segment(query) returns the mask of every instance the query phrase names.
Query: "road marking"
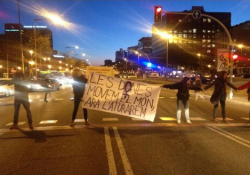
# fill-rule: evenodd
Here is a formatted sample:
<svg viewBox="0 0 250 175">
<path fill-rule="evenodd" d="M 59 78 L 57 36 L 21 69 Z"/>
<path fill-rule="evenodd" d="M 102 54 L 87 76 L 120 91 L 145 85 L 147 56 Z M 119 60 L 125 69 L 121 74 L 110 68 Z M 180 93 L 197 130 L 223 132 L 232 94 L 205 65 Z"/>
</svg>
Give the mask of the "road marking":
<svg viewBox="0 0 250 175">
<path fill-rule="evenodd" d="M 138 118 L 132 118 L 133 121 L 145 121 L 145 120 Z"/>
<path fill-rule="evenodd" d="M 159 117 L 161 120 L 166 121 L 176 121 L 176 118 L 170 117 Z"/>
<path fill-rule="evenodd" d="M 40 99 L 39 101 L 44 101 L 44 99 Z"/>
<path fill-rule="evenodd" d="M 250 148 L 250 141 L 244 139 L 228 132 L 221 129 L 217 127 L 213 126 L 206 126 L 207 128 L 213 131 L 218 133 L 219 134 L 224 136 L 240 144 L 249 148 Z"/>
<path fill-rule="evenodd" d="M 32 102 L 34 100 L 30 99 L 29 98 L 29 102 Z"/>
<path fill-rule="evenodd" d="M 106 146 L 107 157 L 108 161 L 109 169 L 109 175 L 117 175 L 117 173 L 115 161 L 113 152 L 110 138 L 108 127 L 104 127 L 105 140 Z"/>
<path fill-rule="evenodd" d="M 176 99 L 178 97 L 170 97 L 168 98 Z"/>
<path fill-rule="evenodd" d="M 7 103 L 14 103 L 14 101 L 7 101 Z"/>
<path fill-rule="evenodd" d="M 231 121 L 232 121 L 234 120 L 230 118 L 226 118 L 226 120 Z M 221 121 L 224 119 L 221 118 L 215 118 Z"/>
<path fill-rule="evenodd" d="M 163 99 L 165 97 L 159 97 L 159 99 Z"/>
<path fill-rule="evenodd" d="M 75 122 L 85 122 L 85 119 L 75 119 L 74 123 Z"/>
<path fill-rule="evenodd" d="M 18 122 L 18 125 L 23 125 L 27 122 Z M 6 125 L 6 126 L 10 126 L 13 125 L 13 122 L 11 122 Z"/>
<path fill-rule="evenodd" d="M 103 121 L 118 121 L 118 118 L 103 118 Z"/>
<path fill-rule="evenodd" d="M 249 117 L 244 118 L 243 116 L 241 119 L 246 120 L 250 120 Z"/>
<path fill-rule="evenodd" d="M 198 117 L 190 117 L 190 120 L 197 121 L 204 121 L 207 120 L 199 117 Z"/>
<path fill-rule="evenodd" d="M 113 127 L 114 132 L 117 143 L 119 150 L 122 160 L 126 175 L 133 175 L 133 172 L 128 158 L 125 150 L 121 139 L 118 131 L 117 127 Z"/>
<path fill-rule="evenodd" d="M 58 120 L 44 120 L 39 123 L 40 124 L 52 124 L 57 123 Z"/>
<path fill-rule="evenodd" d="M 62 101 L 64 99 L 62 98 L 58 98 L 54 100 L 58 101 Z"/>
</svg>

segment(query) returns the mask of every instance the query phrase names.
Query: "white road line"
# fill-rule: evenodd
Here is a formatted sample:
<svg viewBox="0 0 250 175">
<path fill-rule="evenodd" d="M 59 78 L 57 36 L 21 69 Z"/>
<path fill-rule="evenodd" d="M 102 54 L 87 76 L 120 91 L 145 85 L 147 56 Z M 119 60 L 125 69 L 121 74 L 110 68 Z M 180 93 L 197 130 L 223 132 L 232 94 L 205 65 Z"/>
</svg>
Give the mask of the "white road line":
<svg viewBox="0 0 250 175">
<path fill-rule="evenodd" d="M 165 97 L 159 97 L 159 99 L 163 99 Z"/>
<path fill-rule="evenodd" d="M 207 126 L 205 127 L 213 131 L 218 133 L 219 134 L 224 136 L 242 145 L 248 148 L 250 148 L 250 141 L 244 139 L 228 132 L 221 129 L 217 127 L 213 126 Z"/>
<path fill-rule="evenodd" d="M 109 175 L 117 175 L 117 173 L 115 161 L 113 152 L 110 138 L 108 127 L 105 127 L 104 130 L 105 137 L 106 149 L 108 162 L 109 168 Z"/>
<path fill-rule="evenodd" d="M 40 124 L 52 124 L 57 123 L 58 120 L 44 120 L 39 123 Z"/>
<path fill-rule="evenodd" d="M 118 131 L 117 127 L 113 127 L 114 132 L 117 143 L 119 150 L 121 156 L 125 171 L 126 175 L 133 175 L 133 172 L 128 158 L 124 147 Z"/>
<path fill-rule="evenodd" d="M 244 117 L 246 118 L 242 117 L 241 119 L 245 120 L 249 120 L 249 117 Z"/>
<path fill-rule="evenodd" d="M 85 122 L 85 119 L 75 119 L 74 123 L 75 122 Z"/>
<path fill-rule="evenodd" d="M 204 121 L 207 120 L 199 117 L 198 117 L 190 117 L 190 120 L 199 121 Z"/>
<path fill-rule="evenodd" d="M 168 98 L 176 99 L 178 97 L 170 97 Z"/>
<path fill-rule="evenodd" d="M 27 122 L 18 122 L 18 125 L 23 125 Z M 13 122 L 11 122 L 6 125 L 6 126 L 10 126 L 13 125 Z"/>
<path fill-rule="evenodd" d="M 170 117 L 159 117 L 161 120 L 166 121 L 176 121 L 176 118 Z"/>
<path fill-rule="evenodd" d="M 103 121 L 118 121 L 118 118 L 103 118 Z"/>
<path fill-rule="evenodd" d="M 58 101 L 62 101 L 64 99 L 62 98 L 57 98 L 54 100 Z"/>
<path fill-rule="evenodd" d="M 42 102 L 40 101 L 44 101 L 44 99 L 40 99 L 39 101 Z"/>
</svg>

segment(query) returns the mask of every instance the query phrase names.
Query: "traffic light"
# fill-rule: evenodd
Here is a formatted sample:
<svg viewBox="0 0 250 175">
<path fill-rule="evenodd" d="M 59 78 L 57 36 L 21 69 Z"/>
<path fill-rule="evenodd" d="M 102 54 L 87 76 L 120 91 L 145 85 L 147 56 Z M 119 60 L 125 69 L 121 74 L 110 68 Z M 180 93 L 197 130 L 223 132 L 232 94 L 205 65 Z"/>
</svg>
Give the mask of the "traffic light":
<svg viewBox="0 0 250 175">
<path fill-rule="evenodd" d="M 235 54 L 233 56 L 233 66 L 236 67 L 239 61 L 238 60 L 238 56 L 239 55 Z"/>
<path fill-rule="evenodd" d="M 162 6 L 155 6 L 154 9 L 154 22 L 157 23 L 161 23 L 162 21 Z"/>
</svg>

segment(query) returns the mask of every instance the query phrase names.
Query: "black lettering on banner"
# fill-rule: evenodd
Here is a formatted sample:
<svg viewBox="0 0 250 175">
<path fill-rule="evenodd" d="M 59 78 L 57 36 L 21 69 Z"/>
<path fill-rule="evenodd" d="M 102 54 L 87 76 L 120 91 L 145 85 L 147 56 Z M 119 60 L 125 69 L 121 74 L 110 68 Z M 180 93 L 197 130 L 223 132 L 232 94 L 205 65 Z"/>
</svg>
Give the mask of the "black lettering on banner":
<svg viewBox="0 0 250 175">
<path fill-rule="evenodd" d="M 102 106 L 102 109 L 107 110 L 105 107 L 106 102 L 106 100 Z"/>
<path fill-rule="evenodd" d="M 130 81 L 126 81 L 124 85 L 124 94 L 128 94 L 128 92 L 130 92 L 132 88 L 133 85 L 132 84 Z"/>
<path fill-rule="evenodd" d="M 102 87 L 98 86 L 95 88 L 94 94 L 92 94 L 96 97 L 99 97 L 101 95 L 102 91 Z M 99 91 L 98 92 L 98 90 L 99 90 Z"/>
<path fill-rule="evenodd" d="M 100 78 L 103 77 L 107 77 L 104 75 L 99 75 L 98 77 L 97 84 L 102 85 L 104 85 L 100 83 L 101 80 L 105 80 Z"/>
<path fill-rule="evenodd" d="M 100 103 L 99 98 L 96 102 L 95 98 L 93 98 L 89 97 L 89 98 L 86 102 L 85 104 L 84 102 L 84 106 L 89 105 L 89 107 L 98 108 L 99 108 Z"/>
<path fill-rule="evenodd" d="M 92 87 L 90 83 L 89 88 L 86 89 L 88 89 L 87 94 L 88 96 L 90 91 L 90 94 L 92 91 L 93 93 L 96 87 L 95 85 L 92 89 Z"/>
<path fill-rule="evenodd" d="M 145 118 L 146 113 L 147 109 L 148 108 L 141 108 L 141 112 L 140 117 L 143 116 Z"/>
<path fill-rule="evenodd" d="M 121 79 L 118 87 L 118 90 L 120 90 L 124 89 L 124 83 L 126 83 L 122 80 Z"/>
<path fill-rule="evenodd" d="M 92 83 L 96 84 L 97 83 L 92 80 L 92 79 L 94 75 L 94 73 L 91 73 L 90 82 L 91 83 Z"/>
<path fill-rule="evenodd" d="M 109 77 L 106 79 L 110 82 L 111 86 L 110 84 L 109 87 L 107 83 L 106 86 L 108 88 L 112 88 L 113 87 L 113 83 L 110 79 L 114 80 L 113 79 L 113 77 Z"/>
<path fill-rule="evenodd" d="M 131 111 L 132 115 L 135 115 L 135 108 L 132 104 L 131 106 Z"/>
<path fill-rule="evenodd" d="M 145 91 L 140 87 L 143 86 L 145 87 L 146 85 L 138 83 L 138 88 L 137 95 L 144 95 L 139 93 L 141 92 Z"/>
<path fill-rule="evenodd" d="M 147 93 L 145 93 L 146 98 L 147 97 L 150 97 L 152 94 L 151 90 L 152 92 L 152 87 L 147 87 L 146 89 Z"/>
</svg>

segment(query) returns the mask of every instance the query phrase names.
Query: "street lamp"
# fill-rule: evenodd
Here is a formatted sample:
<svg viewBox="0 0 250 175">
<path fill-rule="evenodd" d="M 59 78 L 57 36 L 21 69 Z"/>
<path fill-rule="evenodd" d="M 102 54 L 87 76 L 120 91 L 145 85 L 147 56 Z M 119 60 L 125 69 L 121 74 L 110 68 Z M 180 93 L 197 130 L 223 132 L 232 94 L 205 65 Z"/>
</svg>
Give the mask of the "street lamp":
<svg viewBox="0 0 250 175">
<path fill-rule="evenodd" d="M 0 65 L 0 69 L 4 68 L 2 67 L 4 66 Z"/>
<path fill-rule="evenodd" d="M 128 68 L 127 63 L 128 61 L 125 57 L 124 60 L 126 63 L 126 70 L 128 73 Z"/>
<path fill-rule="evenodd" d="M 51 69 L 53 67 L 50 65 L 48 65 L 48 68 Z"/>
<path fill-rule="evenodd" d="M 241 59 L 242 57 L 242 50 L 243 46 L 244 45 L 240 44 L 238 46 L 241 50 Z"/>
<path fill-rule="evenodd" d="M 197 55 L 199 59 L 199 66 L 201 70 L 201 58 L 200 60 L 201 54 L 199 53 L 197 53 Z"/>
<path fill-rule="evenodd" d="M 170 34 L 168 34 L 168 32 L 157 31 L 159 32 L 156 34 L 160 35 L 163 39 L 166 39 L 166 71 L 168 67 L 168 59 L 169 45 L 169 40 L 172 39 L 172 35 Z M 167 70 L 166 72 L 166 77 L 167 75 Z"/>
<path fill-rule="evenodd" d="M 139 71 L 139 56 L 141 56 L 141 55 L 138 51 L 134 51 L 135 54 L 138 55 L 138 59 L 137 62 L 138 68 L 137 68 Z"/>
<path fill-rule="evenodd" d="M 30 67 L 29 65 L 30 71 L 30 78 L 32 74 L 33 77 L 33 70 L 32 66 L 36 63 L 32 60 L 30 61 L 29 62 Z"/>
</svg>

